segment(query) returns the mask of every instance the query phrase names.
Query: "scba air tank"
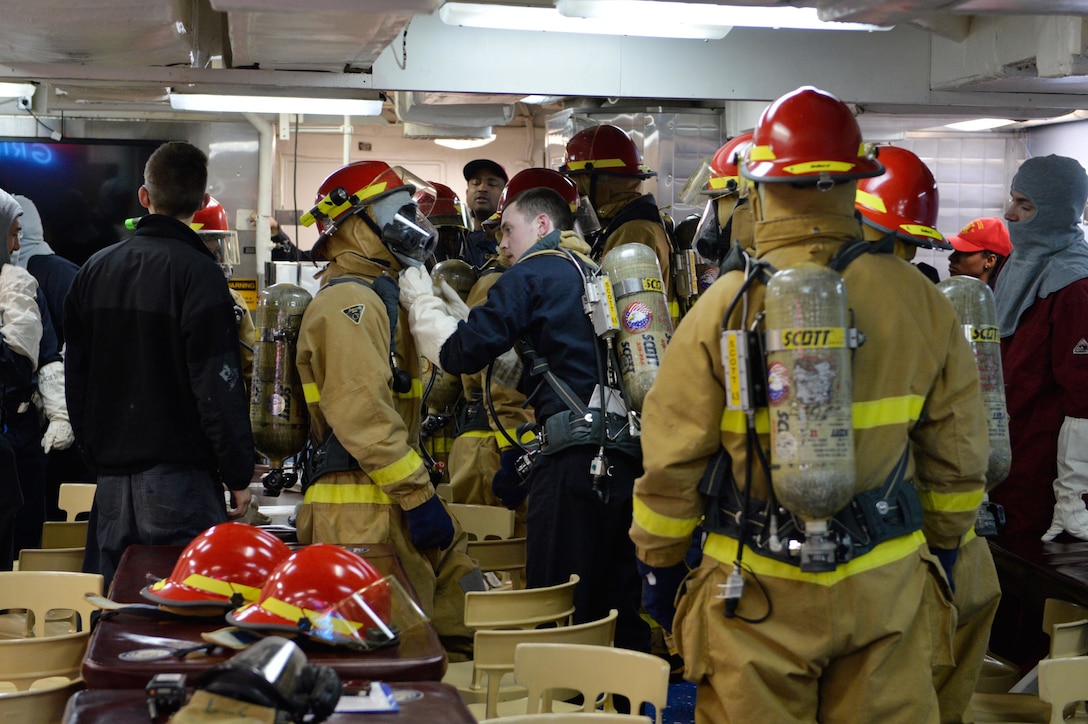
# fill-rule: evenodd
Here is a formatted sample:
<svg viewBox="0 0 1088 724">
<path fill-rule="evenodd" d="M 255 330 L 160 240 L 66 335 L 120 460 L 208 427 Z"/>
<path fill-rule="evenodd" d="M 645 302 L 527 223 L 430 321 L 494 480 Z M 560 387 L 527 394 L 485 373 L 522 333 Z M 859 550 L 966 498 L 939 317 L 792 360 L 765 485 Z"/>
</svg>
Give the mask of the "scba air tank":
<svg viewBox="0 0 1088 724">
<path fill-rule="evenodd" d="M 610 278 L 619 319 L 619 328 L 616 344 L 627 404 L 634 410 L 641 411 L 644 398 L 653 383 L 673 331 L 673 325 L 665 295 L 660 266 L 653 250 L 648 246 L 636 242 L 618 245 L 603 258 L 601 268 Z"/>
<path fill-rule="evenodd" d="M 775 273 L 766 287 L 765 308 L 771 476 L 774 492 L 783 507 L 806 522 L 806 532 L 822 529 L 825 521 L 846 506 L 855 493 L 855 482 L 850 335 L 845 287 L 840 274 L 824 266 L 805 264 Z"/>
<path fill-rule="evenodd" d="M 290 487 L 297 478 L 293 475 L 284 476 L 283 467 L 286 459 L 302 450 L 308 434 L 309 420 L 301 383 L 295 364 L 297 342 L 303 314 L 312 297 L 304 288 L 288 283 L 278 283 L 266 288 L 260 293 L 255 314 L 256 339 L 254 346 L 253 373 L 250 406 L 250 419 L 257 451 L 269 460 L 271 470 L 264 480 L 267 493 L 277 495 L 281 487 Z"/>
<path fill-rule="evenodd" d="M 978 279 L 967 276 L 953 276 L 939 283 L 938 288 L 951 302 L 974 354 L 978 369 L 981 392 L 986 413 L 990 452 L 986 476 L 986 492 L 990 491 L 1007 477 L 1011 464 L 1011 453 L 1000 346 L 1000 337 L 993 294 L 987 284 Z"/>
</svg>

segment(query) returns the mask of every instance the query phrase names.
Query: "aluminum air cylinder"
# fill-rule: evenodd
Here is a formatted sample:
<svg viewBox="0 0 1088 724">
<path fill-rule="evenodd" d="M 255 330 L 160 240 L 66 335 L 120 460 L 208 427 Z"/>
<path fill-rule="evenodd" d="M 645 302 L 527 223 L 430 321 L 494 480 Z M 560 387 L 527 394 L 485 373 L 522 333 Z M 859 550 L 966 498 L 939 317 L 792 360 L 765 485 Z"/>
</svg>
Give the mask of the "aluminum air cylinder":
<svg viewBox="0 0 1088 724">
<path fill-rule="evenodd" d="M 988 285 L 977 278 L 966 276 L 953 276 L 939 283 L 938 288 L 950 301 L 963 328 L 965 336 L 975 356 L 986 417 L 990 449 L 986 478 L 986 491 L 991 490 L 1006 478 L 1010 469 L 1012 456 L 1009 436 L 999 333 L 994 297 Z"/>
<path fill-rule="evenodd" d="M 774 491 L 782 506 L 805 521 L 826 520 L 846 506 L 855 493 L 855 467 L 852 410 L 852 385 L 847 298 L 843 281 L 839 273 L 820 265 L 804 264 L 775 273 L 766 288 L 765 309 L 771 477 Z"/>
<path fill-rule="evenodd" d="M 308 436 L 309 420 L 301 382 L 295 364 L 297 341 L 304 311 L 313 297 L 304 288 L 288 283 L 278 283 L 266 288 L 259 294 L 255 317 L 256 337 L 254 347 L 253 372 L 250 406 L 250 419 L 257 451 L 270 460 L 271 469 L 282 468 L 284 460 L 302 449 Z"/>
<path fill-rule="evenodd" d="M 626 243 L 616 247 L 605 256 L 601 264 L 602 271 L 610 277 L 620 324 L 616 344 L 626 401 L 631 410 L 641 411 L 644 398 L 654 381 L 664 353 L 673 332 L 673 324 L 665 294 L 659 262 L 652 248 L 639 243 Z"/>
</svg>

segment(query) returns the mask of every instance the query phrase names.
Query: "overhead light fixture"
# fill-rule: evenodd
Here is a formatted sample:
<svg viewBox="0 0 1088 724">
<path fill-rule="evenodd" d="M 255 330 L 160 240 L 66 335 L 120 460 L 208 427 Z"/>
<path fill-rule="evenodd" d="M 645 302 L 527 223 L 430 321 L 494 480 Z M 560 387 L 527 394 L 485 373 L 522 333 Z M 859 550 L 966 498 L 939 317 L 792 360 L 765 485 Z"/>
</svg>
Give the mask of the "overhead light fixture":
<svg viewBox="0 0 1088 724">
<path fill-rule="evenodd" d="M 961 131 L 978 131 L 989 130 L 1014 124 L 1015 120 L 995 118 L 981 118 L 971 120 L 947 124 L 944 127 Z"/>
<path fill-rule="evenodd" d="M 726 26 L 781 29 L 874 31 L 891 29 L 887 27 L 858 23 L 826 22 L 819 19 L 817 8 L 784 6 L 768 7 L 728 5 L 697 4 L 686 2 L 663 2 L 647 0 L 556 0 L 556 10 L 565 16 L 614 21 L 619 18 L 646 25 L 678 23 L 691 26 L 722 27 Z"/>
<path fill-rule="evenodd" d="M 557 0 L 554 8 L 498 5 L 478 3 L 446 2 L 439 10 L 439 16 L 445 24 L 496 29 L 582 33 L 711 40 L 724 38 L 734 26 L 741 27 L 788 29 L 873 31 L 891 29 L 887 27 L 855 23 L 825 22 L 818 19 L 817 8 L 733 6 L 641 0 Z"/>
<path fill-rule="evenodd" d="M 171 107 L 176 110 L 195 111 L 302 114 L 315 115 L 354 116 L 379 116 L 383 109 L 383 102 L 379 100 L 368 100 L 344 98 L 322 98 L 205 94 L 169 93 Z"/>
<path fill-rule="evenodd" d="M 0 98 L 13 98 L 32 97 L 36 90 L 36 86 L 30 83 L 0 82 Z"/>
<path fill-rule="evenodd" d="M 439 138 L 433 139 L 437 145 L 454 150 L 466 150 L 481 147 L 487 145 L 495 140 L 496 136 L 493 134 L 487 137 L 478 139 L 444 138 Z"/>
</svg>

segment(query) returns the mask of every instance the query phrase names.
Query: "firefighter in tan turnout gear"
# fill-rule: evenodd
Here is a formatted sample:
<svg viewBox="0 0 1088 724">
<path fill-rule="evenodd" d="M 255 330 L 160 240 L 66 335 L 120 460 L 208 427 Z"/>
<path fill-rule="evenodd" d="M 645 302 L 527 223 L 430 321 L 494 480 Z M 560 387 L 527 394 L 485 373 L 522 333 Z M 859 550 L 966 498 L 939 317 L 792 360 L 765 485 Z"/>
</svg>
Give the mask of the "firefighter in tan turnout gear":
<svg viewBox="0 0 1088 724">
<path fill-rule="evenodd" d="M 783 96 L 763 112 L 741 171 L 751 181 L 757 266 L 751 275 L 731 270 L 709 289 L 679 326 L 643 410 L 644 475 L 636 481 L 632 530 L 644 578 L 643 605 L 664 627 L 673 628 L 691 680 L 697 683 L 696 722 L 938 722 L 937 698 L 931 681 L 935 634 L 953 623 L 936 619 L 927 597 L 943 595 L 951 618 L 949 573 L 981 500 L 987 460 L 987 440 L 974 359 L 950 303 L 929 281 L 891 254 L 871 253 L 854 214 L 856 179 L 878 175 L 884 170 L 862 144 L 860 131 L 845 103 L 822 91 L 806 86 Z M 706 533 L 701 564 L 690 576 L 676 610 L 672 610 L 692 532 L 701 521 Z M 741 362 L 744 348 L 753 373 L 743 381 L 764 387 L 762 399 L 743 394 Z M 811 281 L 809 294 L 791 297 L 791 283 Z M 836 309 L 835 323 L 811 325 Z M 770 370 L 757 353 L 766 345 Z M 752 328 L 759 336 L 731 333 Z M 723 345 L 731 360 L 723 366 Z"/>
<path fill-rule="evenodd" d="M 317 194 L 318 204 L 303 219 L 304 225 L 316 223 L 322 234 L 314 247 L 315 257 L 330 262 L 321 274 L 322 288 L 306 308 L 299 333 L 296 361 L 310 416 L 311 437 L 316 446 L 297 522 L 299 541 L 343 544 L 386 543 L 393 545 L 425 612 L 431 615 L 435 608 L 436 566 L 442 549 L 449 547 L 455 536 L 455 525 L 434 491 L 418 449 L 422 389 L 418 353 L 409 331 L 406 315 L 399 314 L 397 277 L 405 266 L 421 265 L 434 248 L 436 234 L 412 198 L 415 189 L 407 172 L 378 161 L 360 161 L 341 168 L 324 181 Z"/>
</svg>

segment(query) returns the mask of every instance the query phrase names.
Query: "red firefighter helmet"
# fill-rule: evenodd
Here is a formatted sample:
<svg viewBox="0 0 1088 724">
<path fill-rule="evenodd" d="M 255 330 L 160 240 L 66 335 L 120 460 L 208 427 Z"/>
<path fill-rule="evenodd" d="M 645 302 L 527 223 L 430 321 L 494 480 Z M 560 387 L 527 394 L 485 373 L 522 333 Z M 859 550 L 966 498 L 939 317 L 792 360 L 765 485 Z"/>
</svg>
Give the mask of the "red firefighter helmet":
<svg viewBox="0 0 1088 724">
<path fill-rule="evenodd" d="M 258 601 L 228 614 L 227 622 L 245 628 L 294 632 L 333 642 L 355 640 L 365 641 L 373 637 L 371 630 L 389 631 L 393 604 L 390 584 L 369 562 L 357 554 L 339 546 L 317 543 L 299 549 L 286 558 L 265 582 Z"/>
<path fill-rule="evenodd" d="M 751 144 L 754 132 L 749 130 L 731 139 L 722 146 L 713 156 L 710 165 L 710 175 L 703 190 L 707 194 L 715 196 L 724 195 L 737 192 L 740 188 L 741 180 L 739 168 L 739 160 Z"/>
<path fill-rule="evenodd" d="M 534 188 L 549 188 L 555 191 L 566 200 L 574 216 L 577 227 L 581 233 L 588 233 L 601 227 L 587 199 L 580 197 L 577 185 L 569 178 L 561 173 L 547 168 L 533 167 L 517 173 L 507 184 L 501 193 L 496 212 L 483 223 L 487 229 L 501 224 L 502 213 L 508 203 L 524 191 Z"/>
<path fill-rule="evenodd" d="M 324 180 L 317 193 L 315 206 L 299 219 L 304 226 L 317 225 L 322 234 L 314 246 L 315 258 L 322 259 L 324 243 L 349 216 L 356 214 L 368 219 L 386 247 L 405 264 L 420 263 L 432 253 L 437 239 L 435 229 L 425 217 L 431 212 L 431 204 L 426 203 L 427 198 L 433 199 L 438 196 L 426 182 L 401 167 L 391 167 L 380 161 L 359 161 L 340 168 Z M 410 193 L 405 205 L 390 196 L 400 189 Z M 373 206 L 373 219 L 364 215 L 364 210 Z M 422 205 L 412 198 L 418 195 L 424 200 Z M 430 189 L 429 193 L 419 194 L 424 189 Z"/>
<path fill-rule="evenodd" d="M 567 142 L 565 160 L 559 170 L 566 175 L 577 175 L 595 173 L 629 176 L 640 178 L 648 178 L 657 174 L 642 162 L 640 153 L 632 140 L 622 129 L 611 125 L 600 125 L 579 131 Z"/>
<path fill-rule="evenodd" d="M 206 606 L 236 607 L 258 600 L 263 586 L 271 573 L 290 555 L 290 549 L 275 536 L 256 527 L 238 522 L 228 522 L 213 526 L 197 536 L 187 545 L 176 563 L 170 576 L 145 587 L 140 593 L 143 597 L 158 604 L 175 607 Z"/>
<path fill-rule="evenodd" d="M 836 182 L 875 176 L 883 173 L 883 167 L 863 142 L 860 129 L 850 109 L 834 95 L 810 86 L 804 86 L 782 96 L 764 110 L 755 128 L 751 146 L 741 167 L 741 173 L 747 178 L 760 182 L 786 182 L 795 184 L 829 186 Z"/>
<path fill-rule="evenodd" d="M 420 189 L 414 197 L 417 204 L 422 208 L 430 208 L 427 217 L 435 227 L 454 226 L 463 229 L 471 228 L 468 211 L 456 193 L 449 186 L 429 180 L 430 189 Z"/>
<path fill-rule="evenodd" d="M 207 204 L 196 212 L 190 224 L 191 228 L 198 234 L 221 265 L 236 265 L 240 263 L 240 253 L 236 232 L 229 229 L 227 212 L 221 204 L 213 197 L 209 196 Z"/>
<path fill-rule="evenodd" d="M 862 216 L 863 223 L 887 233 L 892 233 L 906 242 L 927 248 L 952 249 L 935 226 L 937 222 L 939 198 L 936 182 L 929 168 L 912 151 L 894 146 L 878 147 L 878 158 L 885 168 L 885 174 L 875 177 L 863 179 L 858 182 L 855 206 Z"/>
</svg>

